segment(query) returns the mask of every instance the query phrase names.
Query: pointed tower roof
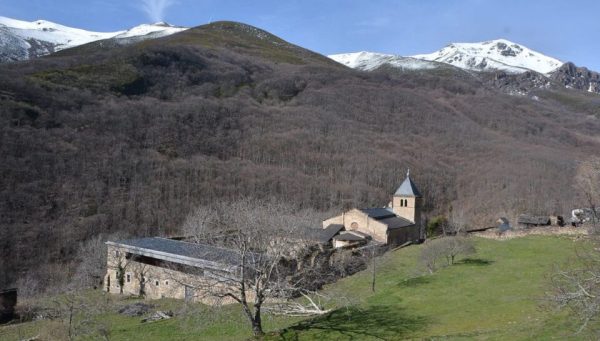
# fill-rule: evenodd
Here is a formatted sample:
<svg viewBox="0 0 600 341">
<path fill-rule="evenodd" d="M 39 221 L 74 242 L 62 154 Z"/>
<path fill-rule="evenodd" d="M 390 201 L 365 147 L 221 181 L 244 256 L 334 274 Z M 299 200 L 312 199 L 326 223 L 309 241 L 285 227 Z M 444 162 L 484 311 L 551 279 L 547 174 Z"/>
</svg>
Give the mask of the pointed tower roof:
<svg viewBox="0 0 600 341">
<path fill-rule="evenodd" d="M 421 193 L 420 192 L 410 177 L 410 170 L 408 170 L 407 173 L 406 178 L 401 185 L 396 191 L 393 196 L 405 196 L 418 197 L 422 197 Z"/>
</svg>

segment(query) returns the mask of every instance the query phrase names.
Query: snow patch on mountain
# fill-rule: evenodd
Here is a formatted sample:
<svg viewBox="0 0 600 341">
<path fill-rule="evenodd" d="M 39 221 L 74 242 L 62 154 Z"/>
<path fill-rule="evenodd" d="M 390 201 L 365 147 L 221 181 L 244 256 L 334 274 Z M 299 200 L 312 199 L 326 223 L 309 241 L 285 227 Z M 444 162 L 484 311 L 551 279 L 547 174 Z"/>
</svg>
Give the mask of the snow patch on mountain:
<svg viewBox="0 0 600 341">
<path fill-rule="evenodd" d="M 476 43 L 453 43 L 433 53 L 416 55 L 412 56 L 414 58 L 445 63 L 464 69 L 478 71 L 504 71 L 510 73 L 523 73 L 531 70 L 543 74 L 548 74 L 560 68 L 564 63 L 557 59 L 547 56 L 523 46 L 504 39 L 498 39 Z"/>
<path fill-rule="evenodd" d="M 149 35 L 151 34 L 155 37 L 159 37 L 166 36 L 180 32 L 187 29 L 187 28 L 173 26 L 168 24 L 164 22 L 159 22 L 154 24 L 145 24 L 135 27 L 113 37 L 118 39 L 123 38 L 127 38 L 143 36 Z"/>
<path fill-rule="evenodd" d="M 431 69 L 438 67 L 437 63 L 418 59 L 409 57 L 405 57 L 388 54 L 385 54 L 362 51 L 362 52 L 339 54 L 329 55 L 328 57 L 337 62 L 352 68 L 367 71 L 372 71 L 384 65 L 389 65 L 393 67 L 410 70 Z"/>
<path fill-rule="evenodd" d="M 162 22 L 154 24 L 145 24 L 130 29 L 113 32 L 95 32 L 70 27 L 43 20 L 39 20 L 31 22 L 23 21 L 0 16 L 0 61 L 8 61 L 21 60 L 38 57 L 62 50 L 104 39 L 154 38 L 170 35 L 188 29 L 183 27 L 177 27 Z"/>
</svg>

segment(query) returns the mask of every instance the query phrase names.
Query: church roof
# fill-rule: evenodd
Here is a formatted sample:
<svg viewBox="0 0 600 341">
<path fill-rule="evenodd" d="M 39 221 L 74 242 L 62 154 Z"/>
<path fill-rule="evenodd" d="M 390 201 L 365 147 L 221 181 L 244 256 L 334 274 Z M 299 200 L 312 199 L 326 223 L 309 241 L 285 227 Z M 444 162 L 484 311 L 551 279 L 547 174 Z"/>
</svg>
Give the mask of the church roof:
<svg viewBox="0 0 600 341">
<path fill-rule="evenodd" d="M 406 178 L 399 188 L 398 188 L 394 194 L 394 196 L 405 196 L 418 197 L 422 197 L 421 193 L 420 192 L 410 177 L 410 175 L 408 171 L 407 174 Z"/>
<path fill-rule="evenodd" d="M 406 227 L 414 225 L 414 222 L 399 216 L 395 213 L 389 208 L 369 208 L 365 209 L 359 209 L 370 217 L 388 226 L 389 229 L 393 229 L 397 228 Z"/>
<path fill-rule="evenodd" d="M 377 220 L 396 216 L 396 214 L 391 210 L 387 208 L 365 208 L 359 210 L 366 214 L 370 217 Z"/>
<path fill-rule="evenodd" d="M 388 229 L 393 229 L 406 227 L 416 225 L 411 221 L 409 221 L 409 220 L 399 216 L 393 216 L 395 217 L 385 218 L 378 221 L 388 226 Z"/>
<path fill-rule="evenodd" d="M 311 241 L 316 242 L 322 244 L 326 244 L 331 241 L 334 236 L 344 228 L 344 225 L 338 224 L 332 224 L 324 228 L 310 228 L 300 229 L 297 231 L 295 236 L 291 236 L 287 235 L 285 237 L 307 241 Z"/>
</svg>

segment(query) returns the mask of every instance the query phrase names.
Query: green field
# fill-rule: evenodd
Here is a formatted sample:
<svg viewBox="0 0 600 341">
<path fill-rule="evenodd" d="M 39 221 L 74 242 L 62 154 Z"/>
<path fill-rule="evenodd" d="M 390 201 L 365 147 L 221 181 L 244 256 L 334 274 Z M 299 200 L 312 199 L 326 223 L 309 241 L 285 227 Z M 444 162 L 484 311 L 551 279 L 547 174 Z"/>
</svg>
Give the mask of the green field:
<svg viewBox="0 0 600 341">
<path fill-rule="evenodd" d="M 445 268 L 432 275 L 423 275 L 416 264 L 420 246 L 411 246 L 385 255 L 377 263 L 376 292 L 371 291 L 371 274 L 370 269 L 325 288 L 324 293 L 331 296 L 346 298 L 349 305 L 323 317 L 305 320 L 265 317 L 266 340 L 388 340 L 409 339 L 454 340 L 468 339 L 485 340 L 585 340 L 594 338 L 587 334 L 574 335 L 575 326 L 564 314 L 545 310 L 542 303 L 547 281 L 546 277 L 556 264 L 563 265 L 574 260 L 575 249 L 585 248 L 587 244 L 566 237 L 532 236 L 504 241 L 476 239 L 477 254 L 453 266 Z M 139 318 L 124 317 L 112 311 L 94 318 L 95 323 L 104 325 L 110 329 L 110 340 L 243 340 L 251 337 L 249 329 L 238 308 L 233 306 L 217 311 L 199 305 L 187 306 L 183 312 L 181 302 L 165 300 L 157 302 L 161 309 L 170 309 L 179 314 L 171 320 L 142 324 Z M 0 340 L 14 340 L 35 335 L 43 335 L 48 330 L 62 328 L 59 322 L 40 321 L 0 329 Z M 110 301 L 113 306 L 133 302 L 118 297 Z M 107 301 L 100 294 L 94 294 L 98 300 Z"/>
</svg>

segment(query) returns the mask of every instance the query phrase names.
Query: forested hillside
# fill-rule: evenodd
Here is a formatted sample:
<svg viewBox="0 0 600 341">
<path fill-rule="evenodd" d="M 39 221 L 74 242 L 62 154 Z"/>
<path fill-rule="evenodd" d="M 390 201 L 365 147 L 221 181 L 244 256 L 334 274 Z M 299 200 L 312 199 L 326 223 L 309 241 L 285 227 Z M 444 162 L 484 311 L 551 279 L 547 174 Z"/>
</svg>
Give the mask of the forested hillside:
<svg viewBox="0 0 600 341">
<path fill-rule="evenodd" d="M 242 197 L 274 198 L 315 210 L 339 210 L 347 206 L 384 206 L 409 167 L 425 198 L 427 215 L 444 214 L 466 223 L 490 225 L 500 216 L 513 217 L 521 212 L 562 214 L 578 203 L 573 187 L 578 161 L 600 155 L 600 96 L 565 89 L 537 91 L 537 100 L 503 94 L 472 75 L 456 69 L 404 72 L 383 69 L 372 73 L 351 70 L 320 55 L 292 45 L 261 30 L 243 24 L 218 22 L 167 37 L 122 47 L 109 41 L 89 44 L 34 61 L 0 65 L 0 274 L 0 286 L 10 284 L 30 268 L 40 273 L 54 269 L 51 264 L 72 262 L 78 243 L 95 235 L 120 231 L 138 236 L 176 234 L 180 223 L 195 205 Z M 69 267 L 60 267 L 67 276 Z"/>
</svg>

